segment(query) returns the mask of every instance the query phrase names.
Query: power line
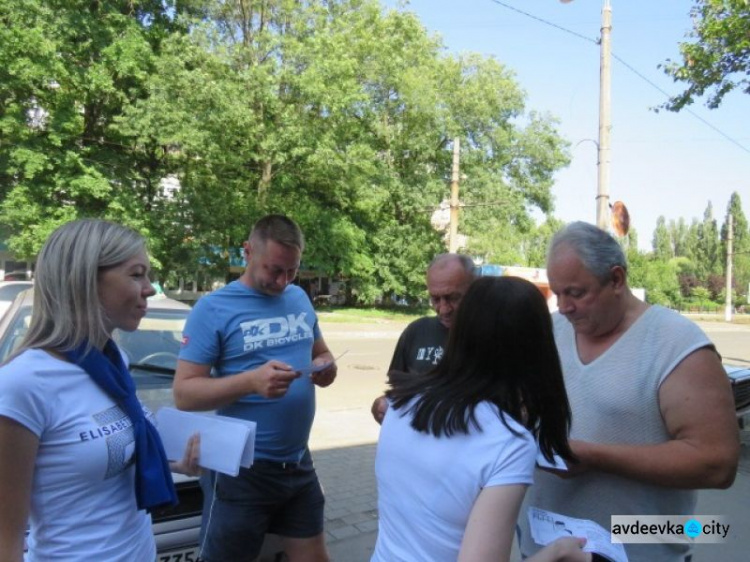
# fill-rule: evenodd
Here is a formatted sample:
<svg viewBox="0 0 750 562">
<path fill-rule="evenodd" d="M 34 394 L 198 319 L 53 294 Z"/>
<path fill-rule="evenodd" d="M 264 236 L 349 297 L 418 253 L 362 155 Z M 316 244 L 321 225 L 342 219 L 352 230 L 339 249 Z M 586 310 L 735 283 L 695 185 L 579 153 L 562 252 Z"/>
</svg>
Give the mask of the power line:
<svg viewBox="0 0 750 562">
<path fill-rule="evenodd" d="M 498 0 L 490 0 L 493 2 L 518 13 L 544 24 L 552 27 L 586 41 L 598 45 L 599 41 L 583 35 L 554 23 L 512 6 Z"/>
<path fill-rule="evenodd" d="M 586 36 L 566 28 L 555 23 L 517 8 L 499 0 L 491 0 L 492 2 L 510 10 L 548 26 L 588 42 L 598 45 L 599 41 Z M 689 108 L 683 108 L 683 110 L 716 132 L 724 138 L 745 152 L 750 153 L 750 149 L 699 115 Z M 672 96 L 620 57 L 613 52 L 612 57 L 638 77 L 658 91 L 668 99 Z"/>
<path fill-rule="evenodd" d="M 682 108 L 695 118 L 719 134 L 727 140 L 745 152 L 750 153 L 750 149 L 749 149 L 714 125 L 690 109 L 691 108 Z M 613 53 L 611 56 L 632 72 L 668 98 L 672 96 L 671 95 L 642 74 L 625 61 Z"/>
</svg>

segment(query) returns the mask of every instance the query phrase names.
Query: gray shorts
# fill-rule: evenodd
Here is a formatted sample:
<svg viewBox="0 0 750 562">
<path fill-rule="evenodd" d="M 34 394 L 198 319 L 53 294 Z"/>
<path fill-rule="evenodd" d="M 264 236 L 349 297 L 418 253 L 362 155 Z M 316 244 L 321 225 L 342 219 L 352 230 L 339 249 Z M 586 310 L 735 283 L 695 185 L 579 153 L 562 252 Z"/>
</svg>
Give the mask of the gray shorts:
<svg viewBox="0 0 750 562">
<path fill-rule="evenodd" d="M 313 538 L 324 531 L 324 496 L 313 465 L 311 456 L 308 450 L 299 463 L 282 463 L 260 460 L 256 460 L 249 469 L 241 468 L 237 478 L 218 473 L 202 478 L 203 494 L 216 492 L 204 502 L 201 554 L 201 560 L 207 562 L 239 562 L 255 560 L 260 552 L 265 534 L 270 533 L 293 538 Z"/>
</svg>

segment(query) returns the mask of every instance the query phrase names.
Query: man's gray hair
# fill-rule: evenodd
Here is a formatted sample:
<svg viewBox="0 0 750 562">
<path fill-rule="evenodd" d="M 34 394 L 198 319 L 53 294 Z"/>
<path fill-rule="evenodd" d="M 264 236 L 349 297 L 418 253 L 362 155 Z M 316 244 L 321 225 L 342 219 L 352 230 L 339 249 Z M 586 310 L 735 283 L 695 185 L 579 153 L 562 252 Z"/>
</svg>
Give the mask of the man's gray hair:
<svg viewBox="0 0 750 562">
<path fill-rule="evenodd" d="M 105 315 L 99 296 L 99 274 L 102 269 L 119 265 L 145 250 L 145 241 L 141 235 L 127 227 L 97 219 L 84 219 L 67 223 L 54 231 L 47 240 L 38 255 L 34 281 L 33 311 L 29 329 L 19 351 L 30 348 L 41 348 L 59 351 L 71 350 L 87 340 L 92 346 L 101 347 L 110 336 L 106 328 Z"/>
<path fill-rule="evenodd" d="M 458 262 L 464 270 L 467 275 L 472 279 L 476 276 L 476 269 L 472 258 L 464 254 L 450 253 L 443 253 L 434 257 L 427 269 L 428 272 L 433 266 L 454 260 Z"/>
<path fill-rule="evenodd" d="M 561 246 L 570 246 L 576 253 L 586 270 L 587 270 L 603 284 L 611 279 L 611 269 L 616 266 L 622 267 L 627 272 L 627 262 L 622 248 L 615 238 L 603 230 L 594 225 L 579 221 L 569 224 L 557 232 L 551 241 L 547 255 L 547 263 Z"/>
</svg>

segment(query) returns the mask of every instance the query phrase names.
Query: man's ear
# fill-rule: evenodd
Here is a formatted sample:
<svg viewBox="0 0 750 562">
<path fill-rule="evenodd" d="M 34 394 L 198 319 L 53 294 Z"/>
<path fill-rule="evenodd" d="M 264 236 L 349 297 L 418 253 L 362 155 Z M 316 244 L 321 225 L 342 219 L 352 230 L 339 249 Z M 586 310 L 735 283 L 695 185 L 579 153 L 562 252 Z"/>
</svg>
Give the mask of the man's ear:
<svg viewBox="0 0 750 562">
<path fill-rule="evenodd" d="M 611 281 L 615 289 L 622 289 L 626 286 L 627 282 L 627 275 L 625 269 L 621 266 L 617 265 L 612 267 L 611 272 Z"/>
</svg>

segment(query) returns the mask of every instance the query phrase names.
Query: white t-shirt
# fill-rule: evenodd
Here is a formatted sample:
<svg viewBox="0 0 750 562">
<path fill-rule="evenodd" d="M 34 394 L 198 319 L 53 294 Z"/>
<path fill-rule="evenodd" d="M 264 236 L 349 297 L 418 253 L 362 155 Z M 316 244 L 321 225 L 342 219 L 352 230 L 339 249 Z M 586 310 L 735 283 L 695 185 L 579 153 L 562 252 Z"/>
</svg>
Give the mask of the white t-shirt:
<svg viewBox="0 0 750 562">
<path fill-rule="evenodd" d="M 134 490 L 134 437 L 130 419 L 91 379 L 88 374 L 77 366 L 55 358 L 40 350 L 27 350 L 0 369 L 0 415 L 14 419 L 40 438 L 32 489 L 28 561 L 63 561 L 67 562 L 101 560 L 113 562 L 153 561 L 156 553 L 149 514 L 137 509 Z"/>
<path fill-rule="evenodd" d="M 402 416 L 403 410 L 389 408 L 382 425 L 377 451 L 375 466 L 378 488 L 379 530 L 372 562 L 453 562 L 457 559 L 470 512 L 480 492 L 484 487 L 518 484 L 531 485 L 537 449 L 533 436 L 506 414 L 506 422 L 521 435 L 513 435 L 499 418 L 498 408 L 489 403 L 480 403 L 475 412 L 482 431 L 478 431 L 470 425 L 470 433 L 439 437 L 413 430 L 410 415 Z"/>
</svg>

